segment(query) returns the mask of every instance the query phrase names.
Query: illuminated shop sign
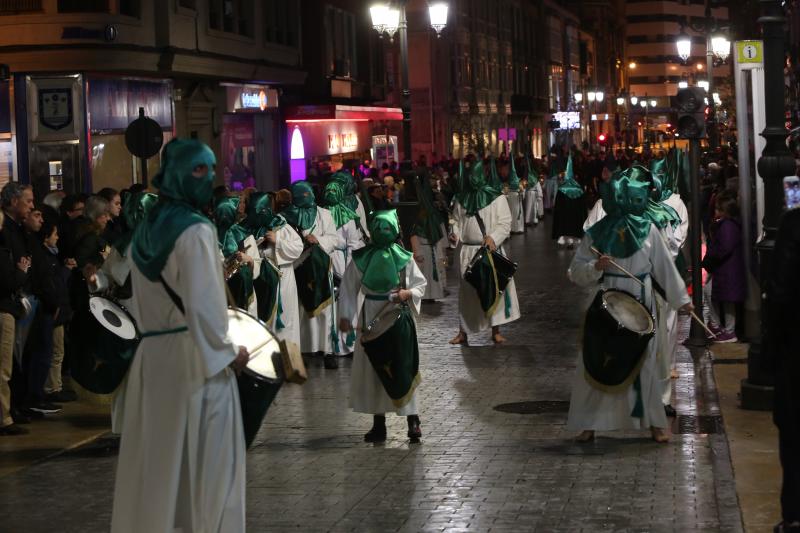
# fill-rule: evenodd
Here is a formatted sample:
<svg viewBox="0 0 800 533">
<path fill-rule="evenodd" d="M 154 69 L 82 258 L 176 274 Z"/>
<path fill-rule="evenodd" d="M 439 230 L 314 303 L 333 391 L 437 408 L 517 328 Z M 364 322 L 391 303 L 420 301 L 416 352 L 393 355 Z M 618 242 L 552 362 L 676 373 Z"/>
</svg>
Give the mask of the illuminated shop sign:
<svg viewBox="0 0 800 533">
<path fill-rule="evenodd" d="M 262 111 L 266 110 L 268 106 L 268 99 L 266 91 L 262 90 L 258 92 L 252 92 L 242 91 L 241 97 L 242 107 L 249 109 L 259 109 Z"/>
<path fill-rule="evenodd" d="M 277 90 L 264 86 L 242 85 L 227 85 L 228 112 L 252 112 L 265 111 L 278 107 L 278 94 Z"/>
<path fill-rule="evenodd" d="M 357 134 L 353 132 L 347 133 L 336 133 L 328 134 L 328 149 L 329 153 L 338 153 L 342 152 L 355 151 L 358 146 L 358 138 Z"/>
</svg>

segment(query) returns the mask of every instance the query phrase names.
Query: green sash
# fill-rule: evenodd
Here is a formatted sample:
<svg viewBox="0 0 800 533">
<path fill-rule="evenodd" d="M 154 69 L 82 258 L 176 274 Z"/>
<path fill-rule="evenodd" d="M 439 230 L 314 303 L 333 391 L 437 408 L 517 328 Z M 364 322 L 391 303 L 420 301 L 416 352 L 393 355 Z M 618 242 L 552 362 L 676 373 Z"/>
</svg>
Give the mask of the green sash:
<svg viewBox="0 0 800 533">
<path fill-rule="evenodd" d="M 330 276 L 332 265 L 330 257 L 317 243 L 310 247 L 310 253 L 306 260 L 295 268 L 295 276 L 299 300 L 310 317 L 315 317 L 331 304 L 333 295 Z"/>
<path fill-rule="evenodd" d="M 421 379 L 419 371 L 419 353 L 416 330 L 411 312 L 407 305 L 401 305 L 401 315 L 391 328 L 378 338 L 371 341 L 362 343 L 367 356 L 389 397 L 397 408 L 403 408 L 411 399 L 413 394 Z"/>
</svg>

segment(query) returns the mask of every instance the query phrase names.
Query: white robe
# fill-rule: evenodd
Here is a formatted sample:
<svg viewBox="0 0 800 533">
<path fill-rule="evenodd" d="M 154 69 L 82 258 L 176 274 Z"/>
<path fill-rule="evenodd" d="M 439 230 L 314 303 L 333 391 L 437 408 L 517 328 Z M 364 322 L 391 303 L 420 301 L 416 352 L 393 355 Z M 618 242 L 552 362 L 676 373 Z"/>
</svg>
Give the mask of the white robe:
<svg viewBox="0 0 800 533">
<path fill-rule="evenodd" d="M 228 337 L 228 322 L 221 261 L 216 232 L 211 224 L 194 224 L 179 236 L 162 272 L 164 279 L 183 301 L 185 315 L 174 305 L 161 283 L 148 280 L 133 263 L 131 269 L 133 296 L 130 309 L 142 331 L 147 332 L 187 326 L 188 331 L 143 339 L 129 368 L 125 401 L 125 424 L 118 457 L 111 531 L 115 533 L 170 533 L 178 529 L 187 532 L 245 531 L 245 446 L 236 379 L 229 365 L 236 357 L 237 348 Z"/>
<path fill-rule="evenodd" d="M 346 317 L 358 315 L 360 311 L 363 315 L 358 323 L 352 324 L 358 331 L 351 374 L 350 407 L 357 412 L 375 414 L 394 412 L 398 415 L 405 416 L 418 414 L 416 391 L 409 402 L 399 409 L 395 406 L 374 370 L 360 342 L 360 328 L 362 322 L 368 323 L 377 315 L 386 304 L 386 301 L 367 300 L 363 294 L 377 294 L 361 284 L 362 274 L 352 262 L 347 269 L 341 287 L 338 309 L 340 316 Z M 426 279 L 419 267 L 411 259 L 406 266 L 406 288 L 411 291 L 412 297 L 408 302 L 415 320 L 419 316 L 422 297 L 425 291 Z"/>
<path fill-rule="evenodd" d="M 461 328 L 468 334 L 480 332 L 492 327 L 512 322 L 520 318 L 520 310 L 514 280 L 510 281 L 502 296 L 502 300 L 491 317 L 487 317 L 480 304 L 480 300 L 474 287 L 463 279 L 463 275 L 475 254 L 481 247 L 483 239 L 476 217 L 468 217 L 463 207 L 456 201 L 454 205 L 453 214 L 454 221 L 452 232 L 460 242 L 459 265 L 461 276 L 459 287 L 459 308 Z M 511 224 L 511 216 L 506 199 L 499 195 L 493 202 L 481 209 L 479 213 L 485 224 L 487 235 L 491 236 L 500 251 L 504 251 L 503 245 L 509 237 Z"/>
<path fill-rule="evenodd" d="M 538 224 L 539 220 L 544 214 L 543 194 L 541 185 L 537 179 L 534 185 L 528 187 L 525 193 L 525 223 L 528 225 L 533 225 Z"/>
<path fill-rule="evenodd" d="M 300 306 L 300 344 L 302 353 L 313 353 L 318 352 L 331 353 L 333 345 L 333 335 L 338 333 L 335 325 L 336 321 L 334 301 L 326 307 L 315 317 L 310 317 L 305 309 Z M 325 208 L 317 207 L 317 216 L 311 231 L 303 230 L 303 237 L 313 234 L 318 240 L 320 246 L 330 257 L 336 248 L 344 246 L 337 231 L 331 214 Z M 332 270 L 329 274 L 329 281 L 332 291 Z M 299 265 L 295 261 L 295 267 Z"/>
<path fill-rule="evenodd" d="M 584 233 L 592 226 L 598 222 L 607 215 L 603 207 L 602 199 L 598 199 L 593 206 L 589 212 L 583 226 Z"/>
<path fill-rule="evenodd" d="M 261 256 L 263 260 L 269 259 L 272 263 L 280 268 L 281 275 L 279 288 L 280 296 L 280 306 L 273 321 L 268 325 L 278 338 L 300 346 L 300 323 L 296 282 L 294 272 L 294 261 L 299 258 L 303 250 L 303 241 L 297 232 L 287 224 L 276 230 L 276 245 L 261 249 Z M 278 318 L 283 327 L 278 329 Z"/>
<path fill-rule="evenodd" d="M 358 215 L 361 228 L 363 231 L 365 236 L 369 237 L 368 221 L 365 208 L 363 203 L 360 197 L 356 194 L 357 205 L 356 210 L 356 214 Z"/>
<path fill-rule="evenodd" d="M 585 430 L 607 431 L 655 427 L 667 428 L 667 421 L 662 402 L 661 380 L 656 358 L 657 352 L 657 341 L 651 341 L 644 356 L 645 360 L 640 372 L 641 394 L 644 406 L 644 414 L 642 418 L 631 417 L 631 413 L 636 403 L 637 395 L 632 384 L 626 391 L 615 394 L 605 393 L 589 385 L 585 378 L 582 355 L 578 357 L 577 367 L 573 382 L 567 428 L 574 431 Z M 629 257 L 615 259 L 623 268 L 635 274 L 651 274 L 664 289 L 671 307 L 678 308 L 690 302 L 685 285 L 673 263 L 671 255 L 658 230 L 653 225 L 640 250 Z M 588 233 L 583 239 L 569 267 L 568 276 L 576 284 L 587 287 L 623 289 L 638 298 L 643 290 L 635 281 L 625 277 L 603 277 L 603 273 L 593 268 L 598 258 L 590 249 L 593 241 Z M 654 305 L 651 276 L 647 276 L 644 281 L 644 303 L 652 312 Z"/>
<path fill-rule="evenodd" d="M 347 265 L 352 261 L 352 255 L 354 251 L 364 247 L 364 243 L 362 234 L 353 220 L 351 220 L 336 230 L 339 237 L 339 241 L 337 247 L 331 255 L 333 263 L 333 270 L 336 276 L 343 280 Z M 352 335 L 339 331 L 337 326 L 336 342 L 333 351 L 336 355 L 345 355 L 353 353 L 354 344 L 353 343 L 354 339 Z M 349 317 L 354 324 L 357 316 Z"/>
<path fill-rule="evenodd" d="M 505 193 L 511 215 L 511 233 L 516 234 L 525 232 L 525 219 L 523 211 L 524 207 L 523 193 L 518 190 L 511 190 Z"/>
<path fill-rule="evenodd" d="M 431 243 L 425 238 L 421 236 L 415 236 L 416 246 L 414 252 L 422 257 L 422 262 L 417 264 L 423 273 L 427 281 L 423 300 L 438 300 L 444 298 L 444 289 L 446 286 L 446 251 L 448 246 L 448 242 L 446 236 L 446 229 L 443 224 L 441 227 L 443 237 L 437 243 Z"/>
</svg>

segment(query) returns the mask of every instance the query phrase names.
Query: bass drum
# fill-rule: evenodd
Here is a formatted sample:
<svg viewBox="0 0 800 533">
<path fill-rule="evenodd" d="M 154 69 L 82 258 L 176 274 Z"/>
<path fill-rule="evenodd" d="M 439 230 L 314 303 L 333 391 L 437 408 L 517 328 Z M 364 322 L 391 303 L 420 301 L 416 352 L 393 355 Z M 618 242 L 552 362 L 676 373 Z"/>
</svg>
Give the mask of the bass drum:
<svg viewBox="0 0 800 533">
<path fill-rule="evenodd" d="M 587 382 L 594 387 L 605 392 L 616 393 L 624 392 L 638 376 L 649 343 L 655 334 L 655 320 L 649 310 L 633 296 L 623 290 L 610 289 L 599 291 L 587 312 L 583 338 L 583 360 Z"/>
<path fill-rule="evenodd" d="M 284 381 L 280 342 L 268 329 L 264 323 L 240 309 L 228 309 L 229 337 L 236 346 L 247 347 L 250 357 L 247 367 L 237 378 L 246 443 L 249 448 L 260 428 L 270 406 L 277 395 Z"/>
</svg>

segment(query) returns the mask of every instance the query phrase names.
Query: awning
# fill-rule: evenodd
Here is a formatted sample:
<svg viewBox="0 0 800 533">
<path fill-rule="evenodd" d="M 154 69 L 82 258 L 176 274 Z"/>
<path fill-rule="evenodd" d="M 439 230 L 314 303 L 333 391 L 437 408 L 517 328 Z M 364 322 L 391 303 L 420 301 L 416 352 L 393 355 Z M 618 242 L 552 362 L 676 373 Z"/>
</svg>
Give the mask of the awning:
<svg viewBox="0 0 800 533">
<path fill-rule="evenodd" d="M 285 114 L 287 123 L 335 121 L 380 121 L 387 120 L 398 121 L 403 119 L 402 109 L 398 108 L 339 105 L 306 105 L 289 107 Z"/>
</svg>

